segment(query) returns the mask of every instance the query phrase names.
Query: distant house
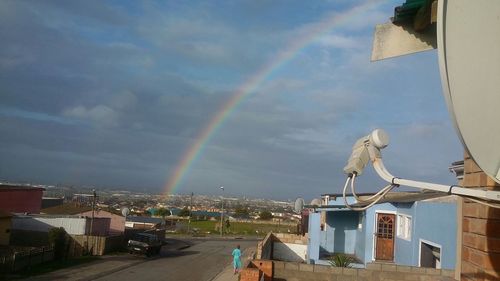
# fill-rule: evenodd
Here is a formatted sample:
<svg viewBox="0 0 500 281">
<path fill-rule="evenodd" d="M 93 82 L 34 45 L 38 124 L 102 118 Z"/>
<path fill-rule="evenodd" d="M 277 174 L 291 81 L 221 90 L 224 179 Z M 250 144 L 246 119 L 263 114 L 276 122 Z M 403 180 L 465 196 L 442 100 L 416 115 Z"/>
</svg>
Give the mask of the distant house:
<svg viewBox="0 0 500 281">
<path fill-rule="evenodd" d="M 353 211 L 346 208 L 341 194 L 323 195 L 323 200 L 329 203 L 315 209 L 309 216 L 309 233 L 308 256 L 309 260 L 315 263 L 327 263 L 328 257 L 335 253 L 343 253 L 356 257 L 359 263 L 357 267 L 362 267 L 371 262 L 388 262 L 400 265 L 430 267 L 446 269 L 455 269 L 457 227 L 456 210 L 456 196 L 445 196 L 441 193 L 421 192 L 399 192 L 386 195 L 381 202 L 364 211 Z M 347 197 L 349 204 L 356 203 L 353 197 Z M 325 225 L 321 225 L 321 212 L 325 217 Z"/>
<path fill-rule="evenodd" d="M 12 216 L 10 213 L 0 210 L 0 245 L 9 245 L 12 221 Z"/>
<path fill-rule="evenodd" d="M 42 197 L 42 203 L 41 208 L 43 209 L 51 207 L 58 206 L 64 204 L 64 198 L 62 197 Z"/>
<path fill-rule="evenodd" d="M 65 204 L 43 209 L 42 208 L 41 213 L 45 214 L 56 215 L 75 215 L 87 217 L 92 218 L 92 208 L 86 205 L 82 205 L 75 202 L 66 203 Z M 125 228 L 125 217 L 120 215 L 103 210 L 96 209 L 94 212 L 94 218 L 109 218 L 110 220 L 109 234 L 120 234 L 124 232 Z"/>
<path fill-rule="evenodd" d="M 127 228 L 140 229 L 151 229 L 160 228 L 164 227 L 165 223 L 165 220 L 161 218 L 137 216 L 127 216 L 125 225 Z"/>
<path fill-rule="evenodd" d="M 0 184 L 0 210 L 7 212 L 16 213 L 31 213 L 36 214 L 40 212 L 44 188 L 27 185 Z"/>
</svg>

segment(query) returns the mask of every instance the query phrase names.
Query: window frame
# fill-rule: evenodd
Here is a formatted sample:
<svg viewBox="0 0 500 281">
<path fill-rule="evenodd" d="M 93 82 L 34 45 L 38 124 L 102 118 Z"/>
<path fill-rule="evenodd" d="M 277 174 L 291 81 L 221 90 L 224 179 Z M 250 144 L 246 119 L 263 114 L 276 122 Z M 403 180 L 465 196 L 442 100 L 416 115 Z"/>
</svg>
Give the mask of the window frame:
<svg viewBox="0 0 500 281">
<path fill-rule="evenodd" d="M 411 241 L 412 235 L 412 218 L 410 215 L 404 214 L 398 214 L 397 217 L 397 225 L 396 236 L 401 239 L 408 240 L 406 241 Z"/>
</svg>

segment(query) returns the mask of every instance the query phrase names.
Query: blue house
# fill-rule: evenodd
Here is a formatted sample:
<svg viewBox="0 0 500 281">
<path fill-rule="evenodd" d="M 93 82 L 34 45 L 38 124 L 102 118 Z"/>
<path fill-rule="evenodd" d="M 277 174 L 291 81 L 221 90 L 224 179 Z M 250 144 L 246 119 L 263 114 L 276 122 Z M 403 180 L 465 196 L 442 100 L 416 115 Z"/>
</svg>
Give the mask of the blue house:
<svg viewBox="0 0 500 281">
<path fill-rule="evenodd" d="M 309 231 L 308 260 L 317 264 L 327 264 L 329 256 L 336 253 L 348 254 L 357 259 L 356 267 L 365 267 L 368 262 L 387 262 L 401 265 L 429 267 L 447 269 L 455 269 L 457 226 L 457 199 L 453 196 L 445 196 L 441 193 L 427 192 L 396 192 L 387 194 L 385 198 L 377 204 L 364 211 L 353 211 L 346 208 L 341 194 L 331 194 L 323 195 L 323 205 L 314 208 L 314 212 L 309 215 Z M 357 204 L 353 197 L 347 197 L 348 204 Z M 368 196 L 373 194 L 362 194 Z"/>
</svg>

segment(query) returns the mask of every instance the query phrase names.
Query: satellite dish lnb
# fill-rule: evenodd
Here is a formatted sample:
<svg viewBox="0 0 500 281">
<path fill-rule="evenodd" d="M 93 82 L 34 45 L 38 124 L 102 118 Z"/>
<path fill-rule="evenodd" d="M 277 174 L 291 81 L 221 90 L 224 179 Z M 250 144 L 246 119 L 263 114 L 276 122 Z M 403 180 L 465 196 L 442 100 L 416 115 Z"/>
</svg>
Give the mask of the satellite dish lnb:
<svg viewBox="0 0 500 281">
<path fill-rule="evenodd" d="M 305 203 L 303 198 L 297 198 L 294 204 L 294 211 L 297 213 L 299 213 L 303 210 L 304 206 Z"/>
<path fill-rule="evenodd" d="M 130 212 L 129 208 L 125 207 L 123 208 L 122 208 L 121 212 L 124 217 L 127 217 L 130 213 Z"/>
<path fill-rule="evenodd" d="M 483 171 L 494 180 L 500 183 L 500 114 L 500 1 L 443 0 L 438 2 L 437 33 L 439 64 L 443 90 L 449 111 L 460 139 L 469 154 Z"/>
</svg>

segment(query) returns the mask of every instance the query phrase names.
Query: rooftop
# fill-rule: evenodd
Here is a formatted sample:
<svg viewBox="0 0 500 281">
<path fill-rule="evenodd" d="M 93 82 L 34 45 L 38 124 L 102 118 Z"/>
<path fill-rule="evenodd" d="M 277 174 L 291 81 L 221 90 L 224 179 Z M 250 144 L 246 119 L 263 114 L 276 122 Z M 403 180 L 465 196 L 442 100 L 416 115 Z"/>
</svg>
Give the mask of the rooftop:
<svg viewBox="0 0 500 281">
<path fill-rule="evenodd" d="M 45 189 L 39 186 L 35 186 L 18 184 L 0 184 L 0 191 L 20 190 L 39 190 L 44 191 Z"/>
<path fill-rule="evenodd" d="M 164 220 L 160 218 L 156 218 L 143 216 L 127 216 L 126 219 L 127 222 L 147 223 L 155 224 L 159 224 L 164 223 Z"/>
<path fill-rule="evenodd" d="M 40 210 L 41 213 L 46 214 L 52 214 L 69 215 L 73 215 L 78 214 L 92 210 L 92 208 L 88 206 L 83 206 L 79 204 L 75 203 L 67 203 L 60 205 L 43 209 Z"/>
</svg>

